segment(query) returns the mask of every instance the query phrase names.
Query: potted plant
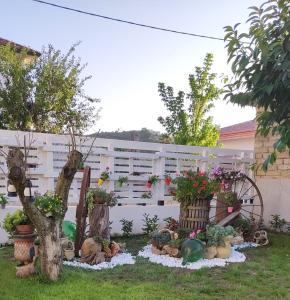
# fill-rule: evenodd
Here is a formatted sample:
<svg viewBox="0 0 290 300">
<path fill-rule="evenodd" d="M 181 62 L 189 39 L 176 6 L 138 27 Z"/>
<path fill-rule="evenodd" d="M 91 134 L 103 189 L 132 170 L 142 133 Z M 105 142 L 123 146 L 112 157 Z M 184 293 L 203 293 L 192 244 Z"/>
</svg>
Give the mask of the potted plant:
<svg viewBox="0 0 290 300">
<path fill-rule="evenodd" d="M 110 176 L 109 167 L 107 167 L 106 170 L 101 173 L 100 177 L 97 182 L 98 184 L 98 186 L 102 186 L 104 183 L 104 182 L 108 180 Z"/>
<path fill-rule="evenodd" d="M 231 252 L 231 241 L 235 232 L 234 228 L 232 226 L 228 226 L 224 227 L 219 225 L 208 225 L 206 231 L 207 246 L 206 253 L 206 258 L 210 259 L 215 257 L 216 256 L 219 258 L 227 258 L 230 256 Z"/>
<path fill-rule="evenodd" d="M 221 193 L 222 200 L 225 205 L 227 205 L 227 209 L 228 213 L 232 213 L 233 212 L 236 205 L 238 201 L 237 198 L 237 194 L 231 191 L 226 191 Z"/>
<path fill-rule="evenodd" d="M 3 228 L 9 235 L 13 235 L 15 232 L 21 234 L 29 234 L 33 233 L 35 228 L 34 226 L 26 215 L 22 210 L 16 210 L 13 214 L 8 213 L 5 217 L 3 223 Z"/>
<path fill-rule="evenodd" d="M 168 186 L 172 183 L 172 179 L 170 175 L 165 175 L 165 177 L 164 182 L 166 186 Z"/>
<path fill-rule="evenodd" d="M 4 194 L 0 194 L 0 204 L 2 209 L 5 209 L 7 202 L 8 204 L 8 199 L 7 198 Z"/>
<path fill-rule="evenodd" d="M 210 201 L 213 197 L 214 193 L 219 192 L 219 183 L 215 180 L 210 178 L 205 172 L 196 171 L 188 170 L 190 171 L 185 171 L 179 176 L 174 179 L 172 183 L 176 184 L 176 188 L 174 191 L 175 195 L 175 199 L 180 203 L 180 223 L 181 227 L 190 229 L 195 230 L 200 229 L 204 229 L 208 223 L 209 217 Z M 195 219 L 190 216 L 199 216 Z"/>
<path fill-rule="evenodd" d="M 60 197 L 50 192 L 46 192 L 44 195 L 38 196 L 36 197 L 35 202 L 36 207 L 41 211 L 41 213 L 47 217 L 55 217 L 62 214 L 62 206 Z"/>
<path fill-rule="evenodd" d="M 153 184 L 153 186 L 156 185 L 157 181 L 158 183 L 159 176 L 155 175 L 151 175 L 151 177 L 150 175 L 146 184 L 147 189 L 148 188 L 151 188 L 152 186 Z"/>
<path fill-rule="evenodd" d="M 119 187 L 120 187 L 124 186 L 122 185 L 128 182 L 128 177 L 126 176 L 120 176 L 118 179 L 117 184 L 118 182 Z"/>
<path fill-rule="evenodd" d="M 116 198 L 114 193 L 113 192 L 107 193 L 106 191 L 99 188 L 90 188 L 87 193 L 86 198 L 88 205 L 89 212 L 95 205 L 101 204 L 105 204 L 110 207 L 117 205 L 117 198 Z"/>
<path fill-rule="evenodd" d="M 70 261 L 74 259 L 75 255 L 74 247 L 73 242 L 69 241 L 67 244 L 66 248 L 64 250 L 64 256 L 66 260 Z"/>
<path fill-rule="evenodd" d="M 84 163 L 85 162 L 81 161 L 78 168 L 78 171 L 83 172 L 85 167 Z"/>
</svg>

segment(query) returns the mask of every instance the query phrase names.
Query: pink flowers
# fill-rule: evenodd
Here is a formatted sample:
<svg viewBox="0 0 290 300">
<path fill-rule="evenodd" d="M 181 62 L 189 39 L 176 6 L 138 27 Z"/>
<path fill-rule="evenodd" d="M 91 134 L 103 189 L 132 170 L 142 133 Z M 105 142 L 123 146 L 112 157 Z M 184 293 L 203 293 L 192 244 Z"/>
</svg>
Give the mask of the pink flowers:
<svg viewBox="0 0 290 300">
<path fill-rule="evenodd" d="M 196 232 L 194 231 L 189 234 L 189 238 L 192 239 L 196 237 L 201 231 L 202 230 L 197 230 Z"/>
</svg>

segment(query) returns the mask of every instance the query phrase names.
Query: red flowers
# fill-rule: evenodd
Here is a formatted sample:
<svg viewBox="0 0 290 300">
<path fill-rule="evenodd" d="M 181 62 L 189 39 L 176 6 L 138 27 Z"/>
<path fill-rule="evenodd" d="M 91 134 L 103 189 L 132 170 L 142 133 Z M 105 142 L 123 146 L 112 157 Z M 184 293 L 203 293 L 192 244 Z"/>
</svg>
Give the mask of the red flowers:
<svg viewBox="0 0 290 300">
<path fill-rule="evenodd" d="M 194 182 L 193 187 L 196 188 L 200 185 L 199 184 L 198 182 Z"/>
<path fill-rule="evenodd" d="M 147 188 L 151 188 L 152 186 L 152 182 L 151 181 L 147 181 L 146 186 Z"/>
<path fill-rule="evenodd" d="M 202 184 L 204 185 L 207 185 L 208 183 L 208 181 L 206 180 L 202 180 Z"/>
<path fill-rule="evenodd" d="M 171 183 L 172 179 L 170 177 L 166 177 L 164 181 L 165 183 L 165 185 L 169 186 Z"/>
</svg>

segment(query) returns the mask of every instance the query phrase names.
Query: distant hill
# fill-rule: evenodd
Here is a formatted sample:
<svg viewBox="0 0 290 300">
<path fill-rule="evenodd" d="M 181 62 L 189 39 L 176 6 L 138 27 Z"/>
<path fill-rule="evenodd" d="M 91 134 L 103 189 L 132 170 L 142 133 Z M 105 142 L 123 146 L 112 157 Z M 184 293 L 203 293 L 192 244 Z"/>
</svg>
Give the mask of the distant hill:
<svg viewBox="0 0 290 300">
<path fill-rule="evenodd" d="M 92 135 L 92 136 L 96 136 L 100 138 L 113 139 L 125 140 L 134 141 L 149 142 L 156 143 L 160 143 L 161 141 L 162 134 L 158 132 L 145 128 L 140 129 L 142 130 L 119 131 L 109 132 L 101 132 L 93 134 Z"/>
</svg>

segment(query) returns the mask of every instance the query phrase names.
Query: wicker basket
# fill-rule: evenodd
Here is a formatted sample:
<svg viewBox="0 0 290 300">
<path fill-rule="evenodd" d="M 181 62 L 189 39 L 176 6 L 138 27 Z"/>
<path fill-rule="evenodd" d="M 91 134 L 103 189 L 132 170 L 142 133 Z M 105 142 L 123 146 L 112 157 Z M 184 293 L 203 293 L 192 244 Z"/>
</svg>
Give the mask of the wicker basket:
<svg viewBox="0 0 290 300">
<path fill-rule="evenodd" d="M 204 229 L 208 223 L 209 222 L 209 218 L 210 202 L 208 199 L 199 199 L 193 204 L 195 205 L 188 206 L 185 208 L 181 206 L 180 209 L 180 216 L 179 220 L 181 228 L 185 228 L 195 230 L 200 229 Z"/>
</svg>

